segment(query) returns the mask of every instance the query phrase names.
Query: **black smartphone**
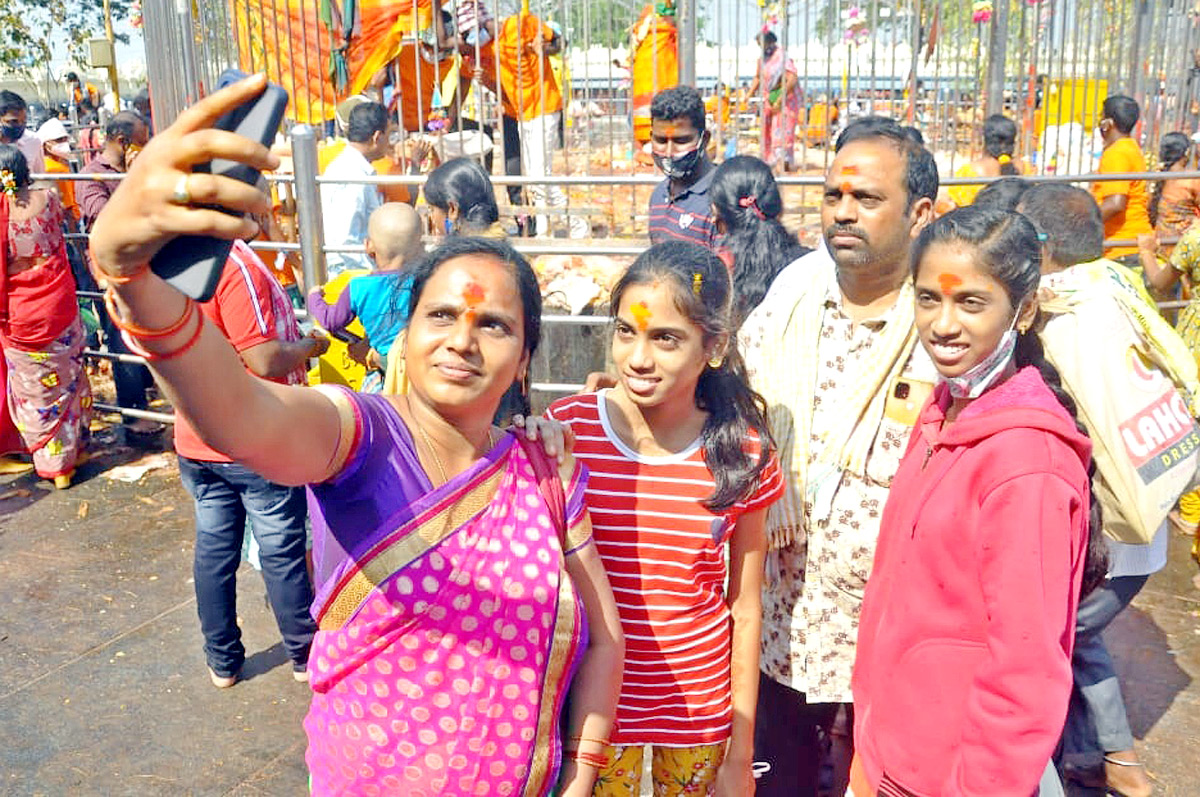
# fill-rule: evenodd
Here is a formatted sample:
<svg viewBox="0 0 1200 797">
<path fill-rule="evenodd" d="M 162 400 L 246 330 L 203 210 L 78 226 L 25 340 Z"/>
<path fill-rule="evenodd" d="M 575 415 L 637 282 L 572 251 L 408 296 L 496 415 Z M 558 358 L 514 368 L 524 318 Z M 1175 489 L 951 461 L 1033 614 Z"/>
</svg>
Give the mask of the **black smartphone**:
<svg viewBox="0 0 1200 797">
<path fill-rule="evenodd" d="M 172 240 L 151 259 L 150 267 L 153 272 L 185 294 L 201 302 L 209 301 L 214 294 L 232 245 L 231 241 L 204 236 L 182 235 Z M 220 117 L 212 126 L 217 129 L 232 131 L 268 146 L 273 142 L 282 122 L 288 99 L 286 91 L 277 85 L 268 84 L 262 94 Z M 223 159 L 215 159 L 194 167 L 193 171 L 227 176 L 254 185 L 261 175 L 258 170 L 243 164 Z M 227 69 L 219 78 L 218 90 L 248 76 L 238 70 Z"/>
<path fill-rule="evenodd" d="M 364 340 L 361 336 L 347 330 L 342 329 L 340 330 L 328 330 L 329 336 L 342 342 L 348 345 Z"/>
</svg>

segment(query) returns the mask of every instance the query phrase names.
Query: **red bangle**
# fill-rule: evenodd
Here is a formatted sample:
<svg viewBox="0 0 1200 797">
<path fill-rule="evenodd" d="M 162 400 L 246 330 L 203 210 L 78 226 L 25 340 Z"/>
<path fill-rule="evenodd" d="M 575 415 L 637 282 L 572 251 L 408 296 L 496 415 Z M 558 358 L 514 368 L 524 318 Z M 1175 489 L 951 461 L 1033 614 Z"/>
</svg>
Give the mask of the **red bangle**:
<svg viewBox="0 0 1200 797">
<path fill-rule="evenodd" d="M 609 760 L 607 756 L 593 753 L 587 753 L 576 751 L 573 756 L 573 760 L 577 763 L 592 767 L 598 770 L 603 770 L 608 766 Z"/>
<path fill-rule="evenodd" d="M 98 262 L 89 243 L 88 252 L 89 260 L 97 277 L 113 285 L 122 285 L 127 284 L 147 274 L 150 271 L 148 262 L 143 263 L 138 270 L 130 274 L 124 275 L 113 275 L 104 271 L 98 266 Z"/>
<path fill-rule="evenodd" d="M 110 290 L 106 290 L 104 299 L 106 308 L 115 325 L 120 329 L 138 338 L 149 340 L 162 339 L 170 337 L 181 331 L 190 319 L 193 312 L 198 310 L 196 303 L 189 296 L 186 300 L 185 308 L 179 319 L 165 327 L 154 329 L 140 326 L 132 322 L 121 319 L 115 306 L 114 294 Z"/>
<path fill-rule="evenodd" d="M 193 316 L 198 316 L 198 322 L 194 331 L 188 340 L 176 349 L 159 353 L 151 352 L 138 345 L 131 333 L 126 331 L 121 335 L 132 352 L 144 358 L 149 362 L 153 363 L 167 361 L 181 356 L 192 349 L 199 341 L 205 327 L 205 317 L 193 302 L 194 312 L 187 314 L 189 319 Z"/>
</svg>

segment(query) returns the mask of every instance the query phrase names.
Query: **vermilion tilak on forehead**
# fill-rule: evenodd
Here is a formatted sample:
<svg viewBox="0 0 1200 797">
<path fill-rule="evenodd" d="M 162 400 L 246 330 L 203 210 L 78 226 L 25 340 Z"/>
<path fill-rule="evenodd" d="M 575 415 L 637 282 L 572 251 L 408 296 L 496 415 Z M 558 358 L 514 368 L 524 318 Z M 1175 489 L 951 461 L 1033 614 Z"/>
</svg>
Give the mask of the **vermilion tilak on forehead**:
<svg viewBox="0 0 1200 797">
<path fill-rule="evenodd" d="M 649 324 L 652 314 L 645 302 L 638 302 L 630 306 L 630 312 L 634 317 L 635 323 L 640 331 L 645 331 Z"/>
<path fill-rule="evenodd" d="M 962 285 L 963 281 L 958 275 L 947 273 L 938 274 L 938 282 L 944 294 L 949 294 L 956 288 Z"/>
<path fill-rule="evenodd" d="M 485 298 L 485 293 L 483 288 L 477 283 L 472 281 L 465 286 L 462 293 L 463 299 L 467 306 L 467 316 L 472 319 L 475 317 L 475 309 Z"/>
<path fill-rule="evenodd" d="M 843 182 L 840 186 L 840 190 L 842 194 L 848 194 L 853 193 L 853 189 L 852 185 L 848 182 Z"/>
<path fill-rule="evenodd" d="M 845 166 L 839 171 L 842 176 L 856 175 L 860 173 L 857 165 L 850 164 Z"/>
<path fill-rule="evenodd" d="M 477 283 L 472 281 L 465 286 L 462 293 L 465 303 L 470 307 L 474 307 L 481 303 L 485 297 L 484 289 Z"/>
</svg>

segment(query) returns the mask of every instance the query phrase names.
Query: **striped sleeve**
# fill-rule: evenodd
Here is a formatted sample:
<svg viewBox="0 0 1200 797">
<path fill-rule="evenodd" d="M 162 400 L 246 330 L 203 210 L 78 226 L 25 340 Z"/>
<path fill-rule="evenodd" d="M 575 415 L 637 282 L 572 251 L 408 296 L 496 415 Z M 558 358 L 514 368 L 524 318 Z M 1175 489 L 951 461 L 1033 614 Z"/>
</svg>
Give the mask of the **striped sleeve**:
<svg viewBox="0 0 1200 797">
<path fill-rule="evenodd" d="M 745 511 L 749 512 L 768 508 L 782 496 L 784 488 L 783 476 L 777 456 L 771 451 L 767 464 L 760 475 L 757 488 L 745 505 Z"/>
</svg>

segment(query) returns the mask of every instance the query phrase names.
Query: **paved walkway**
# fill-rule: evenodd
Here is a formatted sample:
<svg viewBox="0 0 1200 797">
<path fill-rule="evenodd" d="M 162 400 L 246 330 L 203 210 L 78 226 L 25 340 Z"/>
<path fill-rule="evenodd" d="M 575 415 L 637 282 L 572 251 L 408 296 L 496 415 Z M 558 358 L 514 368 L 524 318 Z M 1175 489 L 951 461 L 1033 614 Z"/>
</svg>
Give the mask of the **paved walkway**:
<svg viewBox="0 0 1200 797">
<path fill-rule="evenodd" d="M 229 690 L 214 690 L 206 675 L 191 580 L 192 526 L 189 500 L 172 465 L 148 473 L 135 483 L 112 482 L 100 472 L 144 458 L 144 452 L 110 446 L 102 456 L 82 467 L 80 483 L 61 493 L 28 476 L 0 480 L 0 795 L 301 795 L 307 791 L 302 728 L 308 686 L 294 682 L 257 574 L 245 565 L 240 575 L 240 609 L 247 648 L 246 680 Z M 1182 536 L 1172 540 L 1172 566 L 1152 579 L 1132 609 L 1119 618 L 1108 636 L 1123 673 L 1135 733 L 1161 795 L 1200 797 L 1200 594 L 1190 582 L 1193 572 Z"/>
</svg>

